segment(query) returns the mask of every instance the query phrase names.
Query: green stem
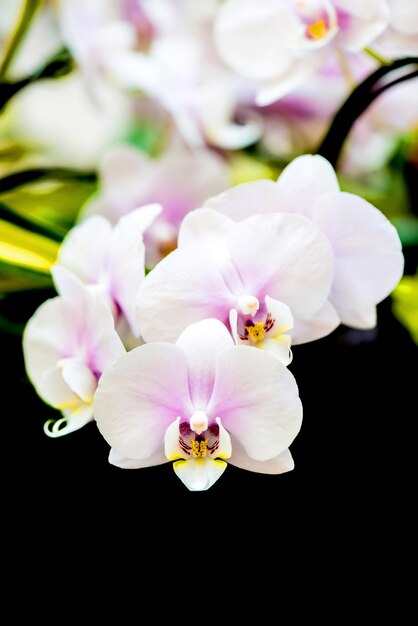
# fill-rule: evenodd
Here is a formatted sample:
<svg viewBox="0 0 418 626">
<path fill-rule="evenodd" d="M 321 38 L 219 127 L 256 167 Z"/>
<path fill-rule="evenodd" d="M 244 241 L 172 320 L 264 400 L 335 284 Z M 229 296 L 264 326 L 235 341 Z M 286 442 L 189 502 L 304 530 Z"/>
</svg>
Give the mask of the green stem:
<svg viewBox="0 0 418 626">
<path fill-rule="evenodd" d="M 391 64 L 391 62 L 385 59 L 372 49 L 368 47 L 364 49 L 364 52 L 379 63 L 382 66 L 387 66 Z"/>
<path fill-rule="evenodd" d="M 16 27 L 6 48 L 6 51 L 3 59 L 0 65 L 0 80 L 3 80 L 8 70 L 16 52 L 20 45 L 29 27 L 35 13 L 42 1 L 43 0 L 26 0 L 22 11 L 19 17 Z"/>
</svg>

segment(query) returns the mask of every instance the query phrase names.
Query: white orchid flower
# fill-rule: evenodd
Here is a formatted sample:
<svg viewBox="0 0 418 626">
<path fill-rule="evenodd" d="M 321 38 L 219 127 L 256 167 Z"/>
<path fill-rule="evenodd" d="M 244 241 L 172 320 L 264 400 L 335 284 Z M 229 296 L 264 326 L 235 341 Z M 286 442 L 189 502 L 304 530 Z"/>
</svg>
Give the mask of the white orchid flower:
<svg viewBox="0 0 418 626">
<path fill-rule="evenodd" d="M 37 392 L 46 403 L 61 411 L 64 416 L 60 419 L 47 421 L 43 430 L 51 437 L 59 437 L 79 429 L 93 419 L 93 397 L 97 387 L 97 383 L 105 368 L 124 352 L 124 347 L 114 327 L 114 321 L 110 311 L 103 299 L 86 288 L 77 278 L 65 269 L 57 267 L 53 270 L 56 281 L 60 287 L 60 295 L 43 303 L 29 321 L 24 333 L 23 344 L 26 369 L 29 377 Z"/>
<path fill-rule="evenodd" d="M 109 462 L 124 468 L 142 468 L 174 460 L 174 472 L 191 491 L 207 490 L 223 474 L 228 462 L 248 470 L 269 473 L 280 473 L 293 469 L 293 461 L 288 448 L 301 427 L 302 409 L 294 377 L 281 363 L 264 352 L 236 346 L 223 324 L 217 320 L 207 319 L 190 326 L 181 335 L 175 345 L 159 342 L 138 347 L 117 360 L 101 378 L 94 402 L 94 412 L 99 430 L 112 447 Z"/>
</svg>

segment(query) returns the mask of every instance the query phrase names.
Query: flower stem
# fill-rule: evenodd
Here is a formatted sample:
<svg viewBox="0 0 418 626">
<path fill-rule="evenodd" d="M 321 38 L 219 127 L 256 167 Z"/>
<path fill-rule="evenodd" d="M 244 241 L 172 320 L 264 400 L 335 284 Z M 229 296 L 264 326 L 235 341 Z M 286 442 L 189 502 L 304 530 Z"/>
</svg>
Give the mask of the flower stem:
<svg viewBox="0 0 418 626">
<path fill-rule="evenodd" d="M 35 14 L 35 13 L 42 1 L 43 0 L 26 0 L 20 15 L 15 29 L 7 45 L 4 57 L 0 65 L 0 80 L 3 80 L 8 70 L 16 52 L 18 49 L 26 33 Z"/>
<path fill-rule="evenodd" d="M 327 133 L 316 153 L 326 157 L 335 168 L 337 163 L 344 143 L 352 127 L 356 121 L 366 110 L 375 99 L 386 90 L 399 83 L 417 77 L 418 69 L 418 56 L 397 60 L 388 65 L 383 65 L 377 69 L 355 88 L 336 114 Z M 405 69 L 400 77 L 399 72 L 401 68 Z M 394 75 L 390 76 L 393 71 Z"/>
<path fill-rule="evenodd" d="M 392 63 L 390 61 L 384 58 L 371 48 L 368 47 L 364 49 L 365 53 L 375 60 L 382 66 L 388 66 Z"/>
</svg>

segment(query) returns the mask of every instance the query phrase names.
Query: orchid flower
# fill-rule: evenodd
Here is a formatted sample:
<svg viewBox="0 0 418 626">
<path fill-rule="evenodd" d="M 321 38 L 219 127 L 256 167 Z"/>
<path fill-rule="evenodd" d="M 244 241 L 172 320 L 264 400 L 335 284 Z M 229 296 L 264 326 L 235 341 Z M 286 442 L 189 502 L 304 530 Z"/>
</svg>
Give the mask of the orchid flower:
<svg viewBox="0 0 418 626">
<path fill-rule="evenodd" d="M 129 15 L 124 10 L 125 1 L 120 0 L 60 0 L 58 7 L 62 36 L 69 48 L 84 76 L 86 86 L 93 98 L 97 100 L 98 91 L 100 96 L 101 85 L 108 74 L 108 65 L 123 52 L 135 49 L 138 42 L 138 34 L 134 23 L 129 20 Z"/>
<path fill-rule="evenodd" d="M 111 149 L 104 157 L 100 169 L 101 191 L 84 207 L 84 215 L 101 214 L 113 222 L 139 206 L 156 201 L 162 205 L 162 211 L 143 233 L 146 247 L 146 267 L 152 267 L 169 252 L 176 247 L 178 231 L 181 221 L 188 212 L 202 205 L 207 198 L 220 192 L 228 187 L 228 169 L 223 160 L 215 154 L 207 150 L 189 151 L 179 146 L 173 146 L 159 158 L 151 159 L 133 148 L 122 146 Z"/>
<path fill-rule="evenodd" d="M 175 345 L 161 342 L 141 346 L 122 356 L 102 376 L 94 401 L 94 414 L 99 430 L 111 446 L 110 462 L 122 468 L 141 468 L 172 461 L 175 473 L 191 491 L 207 490 L 223 474 L 228 462 L 248 470 L 269 473 L 280 473 L 293 469 L 293 460 L 287 448 L 300 430 L 302 411 L 296 383 L 291 373 L 279 362 L 267 354 L 244 347 L 236 347 L 223 324 L 216 319 L 206 319 L 190 326 L 181 334 Z"/>
<path fill-rule="evenodd" d="M 140 333 L 136 323 L 134 312 L 136 293 L 144 277 L 145 246 L 142 235 L 144 231 L 161 211 L 161 206 L 157 204 L 150 204 L 134 211 L 119 220 L 115 227 L 103 216 L 93 216 L 72 229 L 63 242 L 58 259 L 58 265 L 66 268 L 78 277 L 84 284 L 88 285 L 101 295 L 110 307 L 116 321 L 122 323 L 126 320 L 134 336 L 138 337 Z M 56 284 L 60 288 L 61 273 L 54 275 Z"/>
<path fill-rule="evenodd" d="M 277 182 L 262 180 L 237 186 L 208 201 L 205 206 L 222 212 L 230 218 L 243 221 L 238 224 L 245 224 L 250 217 L 260 213 L 274 215 L 294 213 L 303 215 L 311 220 L 323 231 L 332 246 L 335 270 L 326 308 L 329 314 L 331 308 L 343 324 L 365 329 L 376 325 L 376 305 L 392 292 L 402 276 L 404 262 L 398 233 L 380 211 L 363 199 L 353 194 L 341 192 L 336 175 L 331 165 L 322 156 L 300 156 L 286 167 Z M 307 341 L 324 336 L 328 331 L 327 327 L 318 325 L 316 337 L 307 326 L 303 331 L 308 331 Z"/>
<path fill-rule="evenodd" d="M 418 53 L 418 3 L 410 0 L 386 0 L 390 10 L 390 19 L 388 27 L 378 39 L 376 43 L 376 47 L 381 53 L 392 57 L 407 56 L 416 56 Z"/>
<path fill-rule="evenodd" d="M 171 117 L 179 133 L 191 148 L 200 148 L 209 143 L 225 149 L 238 149 L 254 143 L 261 136 L 262 128 L 259 116 L 248 108 L 253 102 L 254 90 L 252 83 L 230 72 L 220 60 L 214 48 L 211 34 L 212 22 L 216 7 L 214 2 L 176 2 L 160 1 L 144 3 L 144 10 L 153 25 L 154 36 L 147 50 L 128 50 L 109 59 L 107 64 L 113 81 L 123 89 L 142 91 L 162 107 Z M 239 123 L 235 120 L 239 114 Z"/>
<path fill-rule="evenodd" d="M 216 211 L 205 209 L 199 209 L 188 214 L 182 224 L 179 236 L 179 248 L 159 263 L 143 282 L 138 295 L 137 320 L 145 341 L 175 341 L 184 328 L 193 322 L 210 317 L 217 318 L 225 324 L 239 343 L 265 349 L 287 364 L 291 358 L 287 333 L 295 321 L 295 327 L 290 333 L 294 341 L 306 340 L 306 325 L 312 333 L 318 332 L 316 326 L 329 332 L 339 323 L 333 307 L 326 304 L 334 272 L 332 251 L 328 240 L 312 221 L 297 215 L 256 215 L 238 223 Z M 261 207 L 264 202 L 263 195 L 257 195 L 257 201 Z"/>
<path fill-rule="evenodd" d="M 219 11 L 215 23 L 214 35 L 218 52 L 228 66 L 242 76 L 256 81 L 259 86 L 256 99 L 259 106 L 272 103 L 301 84 L 324 64 L 333 49 L 344 52 L 358 52 L 375 40 L 385 29 L 389 21 L 389 10 L 385 0 L 371 0 L 367 3 L 360 0 L 260 0 L 227 0 Z"/>
<path fill-rule="evenodd" d="M 114 322 L 109 308 L 98 295 L 89 290 L 73 275 L 63 268 L 57 267 L 52 270 L 60 291 L 60 295 L 42 304 L 29 321 L 23 337 L 23 346 L 26 369 L 29 377 L 37 392 L 46 403 L 61 411 L 63 415 L 62 419 L 46 421 L 44 428 L 45 433 L 51 437 L 59 437 L 79 429 L 93 419 L 93 397 L 97 386 L 97 382 L 105 369 L 124 352 L 124 347 L 114 327 Z"/>
</svg>

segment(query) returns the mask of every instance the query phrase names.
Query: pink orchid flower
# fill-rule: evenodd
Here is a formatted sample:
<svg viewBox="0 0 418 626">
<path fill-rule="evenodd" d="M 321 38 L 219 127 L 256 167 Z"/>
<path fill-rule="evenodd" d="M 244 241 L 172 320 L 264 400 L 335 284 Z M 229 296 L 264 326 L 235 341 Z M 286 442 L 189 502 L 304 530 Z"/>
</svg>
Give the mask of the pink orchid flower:
<svg viewBox="0 0 418 626">
<path fill-rule="evenodd" d="M 178 231 L 181 221 L 188 212 L 201 206 L 207 198 L 220 192 L 227 188 L 229 184 L 227 164 L 215 154 L 207 150 L 190 151 L 180 146 L 173 146 L 159 158 L 152 159 L 135 149 L 125 146 L 119 146 L 109 151 L 103 160 L 100 170 L 101 190 L 85 207 L 84 215 L 101 214 L 113 223 L 137 207 L 153 202 L 159 202 L 163 207 L 161 212 L 145 231 L 144 238 L 146 249 L 146 266 L 152 267 L 169 252 L 176 247 Z"/>
<path fill-rule="evenodd" d="M 144 277 L 145 247 L 143 240 L 143 233 L 161 211 L 161 205 L 153 204 L 137 209 L 119 220 L 115 227 L 103 216 L 93 216 L 72 229 L 64 240 L 58 258 L 58 265 L 66 268 L 78 277 L 82 282 L 101 294 L 110 307 L 121 332 L 127 322 L 132 333 L 136 338 L 140 334 L 134 315 L 136 293 Z M 56 274 L 59 288 L 60 274 Z"/>
<path fill-rule="evenodd" d="M 207 209 L 199 209 L 186 216 L 179 234 L 179 248 L 159 263 L 143 282 L 138 295 L 137 320 L 146 341 L 175 341 L 184 328 L 193 322 L 210 317 L 218 319 L 226 325 L 238 342 L 267 350 L 285 363 L 290 363 L 290 338 L 285 333 L 295 326 L 291 333 L 294 342 L 307 341 L 306 335 L 319 332 L 316 326 L 329 333 L 338 323 L 338 318 L 332 306 L 326 304 L 333 277 L 334 267 L 331 246 L 322 232 L 311 220 L 299 215 L 256 215 L 237 223 L 219 212 Z M 264 196 L 257 195 L 259 206 L 264 204 Z"/>
<path fill-rule="evenodd" d="M 262 106 L 272 103 L 304 82 L 307 78 L 320 69 L 329 57 L 330 51 L 357 52 L 374 41 L 387 27 L 389 20 L 389 9 L 385 0 L 303 0 L 227 0 L 220 9 L 215 22 L 215 42 L 220 55 L 227 65 L 241 76 L 256 81 L 258 85 L 257 104 Z"/>
<path fill-rule="evenodd" d="M 93 419 L 93 397 L 97 386 L 97 382 L 105 369 L 118 357 L 124 353 L 124 347 L 114 327 L 114 320 L 108 307 L 101 297 L 89 290 L 73 275 L 63 268 L 57 267 L 53 270 L 55 280 L 60 287 L 60 295 L 42 304 L 29 321 L 24 333 L 23 346 L 26 369 L 29 377 L 37 392 L 46 403 L 60 410 L 64 416 L 60 419 L 47 421 L 44 427 L 45 433 L 52 437 L 59 437 L 79 429 Z"/>
<path fill-rule="evenodd" d="M 357 328 L 366 329 L 376 325 L 376 305 L 392 292 L 402 276 L 404 263 L 400 241 L 396 230 L 379 210 L 363 199 L 353 194 L 341 192 L 335 172 L 327 160 L 319 156 L 308 155 L 297 158 L 285 168 L 277 182 L 262 180 L 237 186 L 208 201 L 204 206 L 221 212 L 234 220 L 245 220 L 256 214 L 300 214 L 314 222 L 327 237 L 332 247 L 335 269 L 326 307 L 329 316 L 333 313 L 344 324 Z M 328 327 L 317 325 L 316 332 L 305 338 L 309 340 L 321 337 L 328 332 Z"/>
<path fill-rule="evenodd" d="M 220 477 L 229 463 L 253 471 L 277 474 L 293 469 L 293 461 L 288 448 L 301 427 L 302 411 L 296 383 L 291 373 L 278 361 L 264 352 L 236 346 L 223 324 L 216 319 L 207 319 L 190 326 L 182 333 L 175 345 L 159 342 L 138 347 L 117 360 L 102 376 L 94 401 L 94 414 L 100 431 L 112 447 L 109 462 L 124 468 L 140 468 L 173 461 L 176 474 L 191 491 L 207 490 Z"/>
</svg>

